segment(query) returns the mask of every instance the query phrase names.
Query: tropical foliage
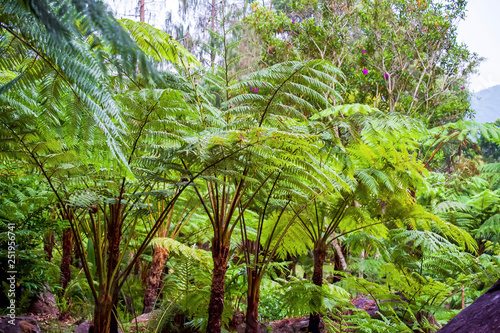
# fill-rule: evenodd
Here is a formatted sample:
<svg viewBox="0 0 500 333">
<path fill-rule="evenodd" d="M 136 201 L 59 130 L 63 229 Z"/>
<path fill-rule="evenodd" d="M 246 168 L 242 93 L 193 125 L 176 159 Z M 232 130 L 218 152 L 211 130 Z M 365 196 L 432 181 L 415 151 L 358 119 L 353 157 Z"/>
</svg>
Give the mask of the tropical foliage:
<svg viewBox="0 0 500 333">
<path fill-rule="evenodd" d="M 497 281 L 500 270 L 500 167 L 495 156 L 485 155 L 500 143 L 500 131 L 496 125 L 473 123 L 465 80 L 478 64 L 478 56 L 456 42 L 456 21 L 464 15 L 466 2 L 377 0 L 341 1 L 271 1 L 269 6 L 253 5 L 236 12 L 222 1 L 213 12 L 200 40 L 185 39 L 177 28 L 178 39 L 145 23 L 114 19 L 99 0 L 5 1 L 0 6 L 0 245 L 2 282 L 7 280 L 9 259 L 17 265 L 16 295 L 0 294 L 1 303 L 16 301 L 16 315 L 28 313 L 30 304 L 46 291 L 54 292 L 60 311 L 59 320 L 90 320 L 93 332 L 144 331 L 190 332 L 235 330 L 243 311 L 246 332 L 261 332 L 263 323 L 307 315 L 309 332 L 434 332 Z M 146 325 L 132 319 L 143 313 L 151 313 Z"/>
</svg>

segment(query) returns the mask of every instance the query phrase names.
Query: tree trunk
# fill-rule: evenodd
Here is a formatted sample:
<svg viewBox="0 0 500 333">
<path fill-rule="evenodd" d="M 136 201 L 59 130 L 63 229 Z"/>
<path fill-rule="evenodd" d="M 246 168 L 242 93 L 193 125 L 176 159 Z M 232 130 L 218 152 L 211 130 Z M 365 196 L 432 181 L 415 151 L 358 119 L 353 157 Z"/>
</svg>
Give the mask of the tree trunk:
<svg viewBox="0 0 500 333">
<path fill-rule="evenodd" d="M 110 284 L 112 275 L 116 267 L 117 267 L 120 256 L 120 245 L 122 233 L 121 205 L 115 204 L 110 205 L 110 219 L 109 217 L 106 233 L 107 233 L 108 249 L 107 254 L 108 258 L 107 263 L 107 283 Z"/>
<path fill-rule="evenodd" d="M 346 260 L 344 255 L 342 251 L 342 248 L 337 237 L 333 241 L 333 245 L 335 249 L 337 255 L 340 261 L 341 266 L 343 270 L 347 273 L 350 273 L 349 269 L 348 269 Z M 333 233 L 333 237 L 336 237 L 335 233 Z"/>
<path fill-rule="evenodd" d="M 359 265 L 358 274 L 358 278 L 363 279 L 364 277 L 362 266 L 366 255 L 366 251 L 364 250 L 363 249 L 359 255 L 359 260 L 360 258 Z M 363 297 L 363 293 L 361 292 L 357 292 L 357 298 Z"/>
<path fill-rule="evenodd" d="M 246 328 L 245 333 L 259 333 L 258 308 L 260 296 L 260 290 L 261 278 L 257 275 L 255 270 L 252 270 L 249 274 L 249 284 L 247 292 L 247 301 L 246 324 Z"/>
<path fill-rule="evenodd" d="M 81 269 L 83 266 L 83 261 L 81 257 L 80 256 L 78 249 L 78 245 L 76 241 L 75 241 L 73 245 L 73 254 L 71 265 L 73 265 L 73 266 Z"/>
<path fill-rule="evenodd" d="M 118 333 L 118 328 L 117 309 L 117 301 L 114 301 L 112 307 L 110 319 L 110 327 L 109 332 L 112 333 Z"/>
<path fill-rule="evenodd" d="M 337 271 L 344 271 L 341 262 L 340 258 L 335 252 L 333 260 L 334 262 L 334 270 Z M 336 283 L 341 281 L 342 277 L 341 275 L 333 274 L 332 283 Z"/>
<path fill-rule="evenodd" d="M 208 318 L 207 333 L 221 333 L 222 315 L 224 306 L 225 288 L 225 277 L 228 266 L 227 266 L 229 250 L 229 245 L 217 244 L 214 243 L 212 247 L 213 264 L 214 264 L 212 281 L 211 292 L 208 310 Z"/>
<path fill-rule="evenodd" d="M 164 283 L 164 280 L 162 279 L 161 278 L 160 283 L 158 288 L 160 291 L 160 292 L 158 296 L 161 299 L 163 299 L 164 293 L 163 287 Z M 164 265 L 162 273 L 162 276 L 165 276 L 169 274 L 168 269 L 169 268 L 165 265 Z M 167 259 L 168 261 L 168 258 Z"/>
<path fill-rule="evenodd" d="M 55 242 L 55 232 L 52 230 L 45 234 L 44 249 L 45 253 L 46 251 L 46 258 L 48 262 L 51 262 L 53 255 L 53 250 Z"/>
<path fill-rule="evenodd" d="M 141 282 L 142 286 L 146 287 L 147 285 L 149 276 L 148 273 L 151 266 L 151 263 L 147 261 L 146 261 L 142 263 L 141 272 Z"/>
<path fill-rule="evenodd" d="M 323 267 L 326 255 L 326 244 L 318 242 L 317 243 L 313 252 L 314 256 L 314 269 L 313 273 L 312 282 L 316 285 L 320 287 L 322 286 L 323 278 Z M 320 333 L 319 327 L 321 318 L 320 313 L 316 312 L 310 314 L 309 325 L 308 332 L 315 333 Z M 322 303 L 322 300 L 320 296 L 316 305 L 318 307 L 320 307 Z"/>
<path fill-rule="evenodd" d="M 215 25 L 216 5 L 216 1 L 214 0 L 212 0 L 211 9 L 211 30 L 214 31 L 215 31 Z M 212 67 L 214 65 L 215 57 L 215 52 L 212 48 L 211 51 L 211 63 Z M 213 41 L 214 36 L 210 35 L 211 41 L 210 43 L 212 47 L 216 47 Z"/>
<path fill-rule="evenodd" d="M 143 313 L 148 313 L 152 311 L 158 294 L 161 287 L 163 276 L 163 268 L 168 257 L 168 250 L 155 245 L 153 255 L 152 262 L 149 274 L 148 281 L 144 297 L 144 302 Z"/>
<path fill-rule="evenodd" d="M 60 283 L 64 291 L 65 290 L 70 280 L 70 270 L 71 260 L 73 245 L 73 236 L 71 228 L 64 228 L 63 231 L 63 238 L 62 242 L 63 250 L 61 264 L 60 268 L 61 270 L 61 279 Z"/>
<path fill-rule="evenodd" d="M 134 265 L 134 269 L 133 274 L 137 276 L 139 276 L 141 264 L 139 257 L 138 257 L 135 262 Z M 134 255 L 134 253 L 132 253 L 132 258 Z"/>
<path fill-rule="evenodd" d="M 98 303 L 95 305 L 93 322 L 89 329 L 89 333 L 109 333 L 110 331 L 111 317 L 113 306 L 111 295 L 103 294 L 100 299 Z"/>
<path fill-rule="evenodd" d="M 119 264 L 120 254 L 120 246 L 122 234 L 122 204 L 110 204 L 110 216 L 107 227 L 107 236 L 108 248 L 107 255 L 108 259 L 107 264 L 107 285 L 111 286 L 110 291 L 111 303 L 110 307 L 104 307 L 110 313 L 106 315 L 109 319 L 109 333 L 118 333 L 118 324 L 116 318 L 116 305 L 118 298 L 119 290 L 114 288 L 118 273 L 118 271 L 113 278 L 113 273 Z M 114 308 L 115 314 L 112 314 Z"/>
<path fill-rule="evenodd" d="M 145 0 L 140 0 L 139 8 L 140 12 L 140 22 L 145 22 Z"/>
</svg>

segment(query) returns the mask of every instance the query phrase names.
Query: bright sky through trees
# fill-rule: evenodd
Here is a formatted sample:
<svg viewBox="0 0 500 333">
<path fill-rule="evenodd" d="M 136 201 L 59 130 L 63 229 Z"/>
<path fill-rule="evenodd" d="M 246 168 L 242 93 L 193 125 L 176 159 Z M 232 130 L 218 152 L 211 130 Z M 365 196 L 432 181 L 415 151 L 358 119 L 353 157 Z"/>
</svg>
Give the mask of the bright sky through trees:
<svg viewBox="0 0 500 333">
<path fill-rule="evenodd" d="M 500 29 L 498 25 L 498 14 L 500 11 L 500 0 L 470 0 L 468 3 L 468 10 L 467 17 L 459 26 L 459 40 L 467 44 L 472 51 L 476 52 L 482 57 L 486 58 L 479 68 L 479 74 L 472 77 L 470 81 L 470 89 L 475 92 L 500 84 Z"/>
<path fill-rule="evenodd" d="M 497 15 L 500 11 L 500 0 L 469 0 L 467 17 L 459 26 L 459 41 L 466 43 L 472 51 L 477 52 L 480 56 L 485 58 L 479 69 L 479 74 L 470 78 L 470 87 L 471 91 L 475 92 L 500 84 L 500 29 L 497 24 Z M 178 19 L 175 14 L 179 7 L 178 0 L 154 0 L 146 2 L 146 21 L 159 29 L 163 29 L 165 24 L 165 18 L 170 10 L 173 15 L 173 20 Z M 138 0 L 105 0 L 110 6 L 114 14 L 119 18 L 123 18 L 138 19 Z"/>
</svg>

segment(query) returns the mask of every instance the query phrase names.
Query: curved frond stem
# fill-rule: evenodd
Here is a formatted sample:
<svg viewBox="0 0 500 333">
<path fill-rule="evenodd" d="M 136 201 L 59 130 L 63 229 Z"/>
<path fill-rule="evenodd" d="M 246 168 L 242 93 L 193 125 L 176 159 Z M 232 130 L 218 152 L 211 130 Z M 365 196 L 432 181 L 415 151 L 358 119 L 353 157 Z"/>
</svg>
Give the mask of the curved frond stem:
<svg viewBox="0 0 500 333">
<path fill-rule="evenodd" d="M 424 167 L 426 170 L 428 165 L 434 157 L 437 152 L 443 147 L 446 142 L 446 141 L 443 140 L 443 141 L 439 143 L 426 163 Z M 457 137 L 460 133 L 460 131 L 456 130 L 455 130 L 451 133 L 456 133 L 452 136 L 450 136 L 450 138 Z"/>
<path fill-rule="evenodd" d="M 278 226 L 282 216 L 290 202 L 292 201 L 288 200 L 287 202 L 282 208 L 275 223 L 266 243 L 265 247 L 263 249 L 264 254 L 263 259 L 264 262 L 266 260 L 266 256 L 268 252 L 271 245 L 274 234 L 275 231 Z M 255 261 L 256 266 L 257 265 L 258 261 Z M 254 259 L 257 260 L 257 259 L 258 258 Z"/>
<path fill-rule="evenodd" d="M 389 221 L 384 221 L 371 224 L 359 227 L 342 233 L 331 238 L 332 241 L 341 237 L 347 234 L 367 228 L 373 226 L 390 222 L 392 220 L 387 220 Z"/>
<path fill-rule="evenodd" d="M 342 200 L 342 205 L 336 211 L 330 222 L 327 226 L 324 236 L 323 235 L 324 240 L 328 239 L 332 233 L 333 233 L 340 223 L 343 217 L 344 212 L 347 208 L 347 203 L 349 196 L 350 198 L 350 193 L 346 198 Z"/>
<path fill-rule="evenodd" d="M 319 239 L 319 236 L 315 235 L 313 232 L 314 228 L 312 228 L 312 230 L 309 228 L 309 224 L 304 221 L 300 215 L 298 215 L 299 220 L 301 221 L 301 225 L 308 234 L 309 238 L 314 242 L 318 239 Z M 292 206 L 292 208 L 295 214 L 297 212 L 295 211 Z"/>
<path fill-rule="evenodd" d="M 242 238 L 242 245 L 244 249 L 243 251 L 245 258 L 246 263 L 250 264 L 250 251 L 246 250 L 249 244 L 249 239 L 247 234 L 247 230 L 244 214 L 240 220 L 240 226 Z M 240 212 L 240 214 L 242 210 L 241 208 L 241 204 L 239 206 Z M 256 243 L 258 248 L 258 243 Z"/>
<path fill-rule="evenodd" d="M 290 220 L 290 221 L 284 229 L 271 252 L 267 257 L 267 261 L 266 259 L 267 251 L 265 252 L 263 260 L 263 264 L 260 269 L 260 274 L 262 274 L 265 270 L 274 256 L 280 244 L 289 228 L 291 227 L 297 217 L 302 211 L 306 209 L 307 205 L 308 204 L 304 204 Z"/>
<path fill-rule="evenodd" d="M 258 125 L 260 128 L 262 125 L 268 110 L 275 97 L 279 91 L 283 88 L 283 86 L 305 67 L 305 65 L 301 65 L 303 66 L 295 71 L 284 80 L 283 81 L 274 92 L 268 102 L 264 110 Z"/>
<path fill-rule="evenodd" d="M 279 179 L 281 175 L 281 172 L 279 172 L 271 188 L 268 196 L 267 197 L 263 210 L 261 217 L 259 220 L 258 228 L 257 233 L 257 238 L 256 243 L 260 245 L 260 239 L 262 234 L 262 230 L 266 212 L 267 209 L 274 190 Z"/>
<path fill-rule="evenodd" d="M 237 217 L 233 225 L 229 231 L 229 235 L 231 235 L 234 229 L 237 224 L 239 219 L 243 216 L 244 213 L 255 197 L 260 190 L 265 184 L 272 175 L 273 175 L 274 171 L 270 173 L 268 177 L 265 178 L 254 192 L 247 202 L 243 207 L 242 211 L 240 213 Z"/>
</svg>

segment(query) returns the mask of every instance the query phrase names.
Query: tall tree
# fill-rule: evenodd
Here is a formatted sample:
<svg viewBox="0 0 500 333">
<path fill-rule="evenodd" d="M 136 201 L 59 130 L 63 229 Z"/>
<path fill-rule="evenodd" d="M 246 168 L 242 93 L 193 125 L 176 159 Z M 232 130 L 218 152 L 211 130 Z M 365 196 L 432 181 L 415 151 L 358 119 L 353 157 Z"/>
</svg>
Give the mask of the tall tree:
<svg viewBox="0 0 500 333">
<path fill-rule="evenodd" d="M 152 261 L 149 271 L 148 281 L 146 287 L 143 304 L 143 313 L 148 313 L 152 311 L 159 295 L 159 291 L 163 288 L 163 278 L 164 266 L 169 257 L 169 249 L 184 227 L 189 221 L 192 215 L 195 214 L 199 204 L 193 203 L 195 195 L 191 194 L 191 197 L 187 200 L 178 199 L 181 203 L 177 202 L 173 209 L 169 213 L 165 223 L 159 228 L 156 239 L 154 239 Z M 154 211 L 150 210 L 151 225 L 159 218 L 159 214 L 164 211 L 164 205 L 169 203 L 160 197 Z"/>
<path fill-rule="evenodd" d="M 465 17 L 466 1 L 452 1 L 348 0 L 337 1 L 274 2 L 279 9 L 285 4 L 288 11 L 280 13 L 263 6 L 256 6 L 253 13 L 245 19 L 248 25 L 254 29 L 262 42 L 254 46 L 262 49 L 262 59 L 265 64 L 272 64 L 280 61 L 312 58 L 329 60 L 343 70 L 350 82 L 342 96 L 347 103 L 361 103 L 371 105 L 384 110 L 401 112 L 420 117 L 427 123 L 439 124 L 457 120 L 472 114 L 465 86 L 466 78 L 476 70 L 481 58 L 457 41 L 457 23 Z"/>
</svg>

